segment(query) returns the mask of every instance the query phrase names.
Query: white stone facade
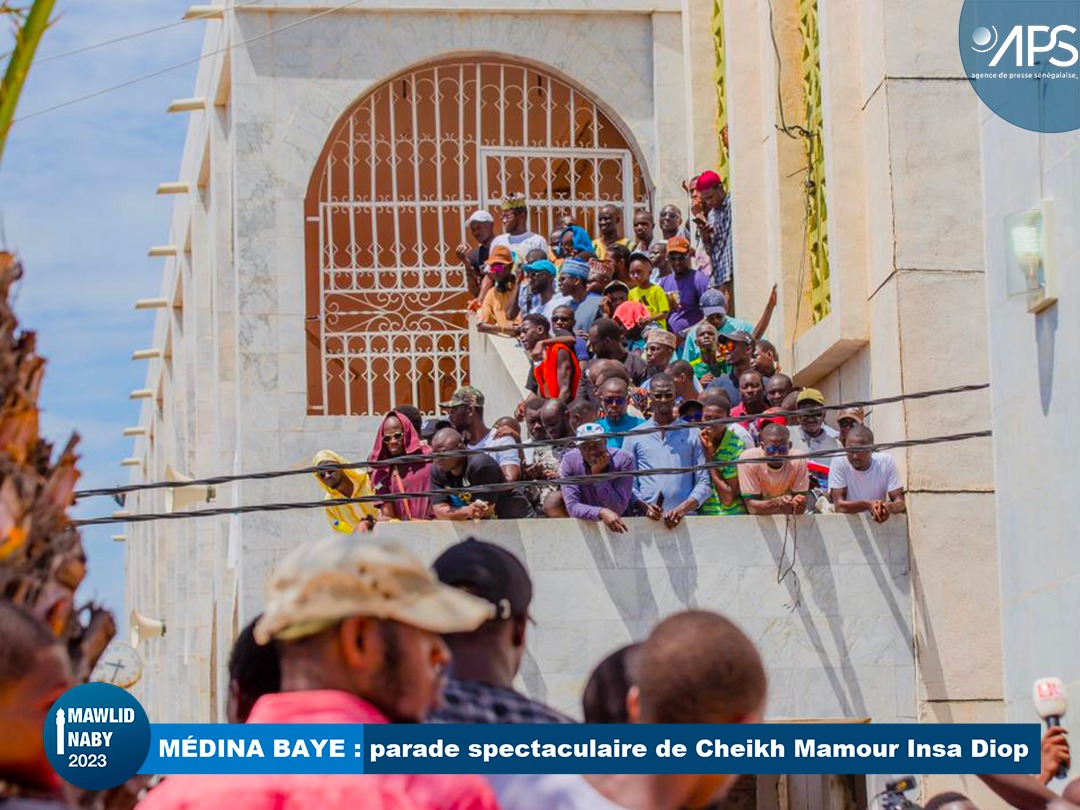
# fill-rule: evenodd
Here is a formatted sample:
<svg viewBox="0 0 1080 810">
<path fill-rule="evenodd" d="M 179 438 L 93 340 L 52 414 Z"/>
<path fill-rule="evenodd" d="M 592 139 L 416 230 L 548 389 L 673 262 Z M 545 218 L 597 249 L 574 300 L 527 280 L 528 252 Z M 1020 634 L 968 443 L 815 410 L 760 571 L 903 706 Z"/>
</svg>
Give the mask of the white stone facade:
<svg viewBox="0 0 1080 810">
<path fill-rule="evenodd" d="M 166 262 L 164 295 L 183 303 L 158 319 L 154 345 L 170 349 L 170 360 L 151 363 L 148 386 L 161 393 L 143 409 L 152 436 L 135 444 L 147 464 L 135 479 L 160 480 L 167 463 L 190 475 L 297 467 L 323 446 L 357 459 L 370 449 L 373 419 L 307 416 L 304 316 L 304 199 L 317 158 L 333 124 L 362 93 L 398 72 L 448 54 L 500 54 L 543 66 L 585 90 L 631 134 L 652 186 L 654 206 L 685 200 L 679 182 L 713 162 L 716 146 L 711 4 L 703 0 L 560 0 L 498 4 L 486 1 L 365 3 L 302 22 L 327 9 L 280 0 L 276 6 L 239 7 L 208 28 L 205 52 L 232 49 L 203 61 L 195 93 L 211 101 L 205 112 L 194 112 L 179 179 L 198 181 L 200 189 L 178 203 L 169 235 L 181 255 Z M 837 402 L 987 380 L 977 111 L 952 39 L 907 23 L 941 16 L 939 5 L 913 0 L 821 0 L 819 14 L 834 313 L 810 329 L 801 321 L 802 145 L 778 133 L 777 86 L 791 118 L 799 108 L 797 2 L 769 2 L 726 0 L 724 22 L 739 316 L 754 319 L 775 282 L 781 299 L 768 334 L 781 350 L 783 370 Z M 898 452 L 909 487 L 910 518 L 879 527 L 846 517 L 800 522 L 800 555 L 819 542 L 831 562 L 846 558 L 852 577 L 802 556 L 804 606 L 793 616 L 777 609 L 784 587 L 765 585 L 783 523 L 749 518 L 691 520 L 684 534 L 634 527 L 640 554 L 618 562 L 587 555 L 575 576 L 586 584 L 623 582 L 593 593 L 605 618 L 589 625 L 586 653 L 597 656 L 643 631 L 648 620 L 690 604 L 727 609 L 759 638 L 771 663 L 786 673 L 776 683 L 773 716 L 869 716 L 877 720 L 990 720 L 1000 713 L 1000 646 L 986 619 L 996 615 L 996 548 L 989 441 Z M 156 720 L 221 720 L 225 663 L 233 634 L 262 606 L 265 580 L 280 554 L 326 527 L 317 509 L 129 527 L 128 595 L 132 607 L 167 620 L 169 634 L 146 645 L 150 673 L 136 689 Z M 976 430 L 988 425 L 988 397 L 975 394 L 875 408 L 870 421 L 881 441 Z M 545 569 L 543 536 L 557 534 L 568 555 L 611 548 L 593 528 L 499 525 L 496 539 L 524 552 L 545 593 L 559 593 L 565 578 Z M 585 661 L 569 666 L 539 629 L 536 667 L 526 669 L 524 685 L 569 707 Z M 504 411 L 522 378 L 505 346 L 474 340 L 473 372 Z M 293 477 L 221 487 L 218 504 L 311 500 L 316 490 L 310 479 Z M 450 540 L 449 527 L 433 527 L 422 535 L 429 554 Z M 131 511 L 161 511 L 157 495 L 132 498 Z M 750 606 L 760 585 L 768 609 Z M 777 71 L 773 33 L 785 65 Z M 825 620 L 839 604 L 843 618 Z"/>
<path fill-rule="evenodd" d="M 156 392 L 141 414 L 149 436 L 136 440 L 135 453 L 146 461 L 134 480 L 161 480 L 167 464 L 190 476 L 299 466 L 325 446 L 355 457 L 369 449 L 376 420 L 366 417 L 308 417 L 304 319 L 304 196 L 329 130 L 355 99 L 401 70 L 453 54 L 495 54 L 541 65 L 585 90 L 632 135 L 656 200 L 684 200 L 678 184 L 696 167 L 709 166 L 715 157 L 715 87 L 695 64 L 712 64 L 711 40 L 696 39 L 699 54 L 684 46 L 684 37 L 709 21 L 705 3 L 576 1 L 506 4 L 463 0 L 438 4 L 396 3 L 314 7 L 305 1 L 230 8 L 223 22 L 209 22 L 194 96 L 207 99 L 205 110 L 193 112 L 179 177 L 198 186 L 176 204 L 168 239 L 178 256 L 166 259 L 163 293 L 173 304 L 156 320 L 154 345 L 165 347 L 167 359 L 150 363 L 147 386 Z M 299 511 L 129 527 L 128 596 L 132 609 L 166 618 L 168 633 L 148 654 L 152 672 L 142 692 L 162 718 L 213 719 L 224 699 L 223 671 L 232 637 L 262 604 L 263 585 L 275 554 L 324 529 L 321 514 Z M 287 478 L 219 487 L 218 504 L 311 500 L 314 490 L 309 480 Z M 164 495 L 149 493 L 129 497 L 131 512 L 164 511 Z"/>
<path fill-rule="evenodd" d="M 1005 697 L 1009 721 L 1034 722 L 1031 694 L 1034 679 L 1049 676 L 1060 677 L 1074 696 L 1080 693 L 1080 667 L 1067 639 L 1075 636 L 1080 618 L 1080 563 L 1075 554 L 1080 505 L 1073 495 L 1078 479 L 1076 461 L 1080 448 L 1075 428 L 1080 404 L 1080 378 L 1071 359 L 1079 342 L 1077 267 L 1080 262 L 1080 137 L 1079 133 L 1041 134 L 1016 128 L 981 107 L 981 141 L 984 170 L 985 241 L 996 473 L 1003 628 Z M 1007 273 L 1006 216 L 1045 204 L 1047 213 L 1045 234 L 1057 303 L 1038 313 L 1029 313 L 1024 296 L 1011 296 Z M 1075 697 L 1065 724 L 1076 718 Z"/>
</svg>

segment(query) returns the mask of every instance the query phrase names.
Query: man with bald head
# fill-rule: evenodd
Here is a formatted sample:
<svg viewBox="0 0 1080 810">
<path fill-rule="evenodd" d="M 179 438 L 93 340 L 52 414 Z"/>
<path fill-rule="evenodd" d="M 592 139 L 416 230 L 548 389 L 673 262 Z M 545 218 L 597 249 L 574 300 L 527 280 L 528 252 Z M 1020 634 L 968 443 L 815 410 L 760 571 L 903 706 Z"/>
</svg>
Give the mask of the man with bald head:
<svg viewBox="0 0 1080 810">
<path fill-rule="evenodd" d="M 748 370 L 741 374 L 739 378 L 739 386 L 740 402 L 731 409 L 731 417 L 757 416 L 764 412 L 768 406 L 766 401 L 764 383 L 762 376 L 758 371 Z M 741 423 L 748 428 L 752 420 L 748 420 Z"/>
<path fill-rule="evenodd" d="M 733 724 L 760 723 L 765 713 L 767 680 L 761 657 L 752 641 L 733 622 L 718 614 L 697 609 L 670 616 L 658 624 L 635 652 L 633 684 L 627 697 L 627 713 L 632 722 L 659 724 Z M 596 810 L 600 808 L 648 808 L 652 810 L 677 810 L 718 806 L 741 777 L 730 774 L 660 774 L 628 773 L 613 775 L 542 775 L 527 777 L 492 777 L 503 810 L 522 810 L 526 808 L 559 808 L 563 810 Z"/>
<path fill-rule="evenodd" d="M 533 513 L 528 502 L 518 489 L 492 489 L 491 485 L 506 484 L 506 479 L 498 463 L 484 452 L 465 453 L 466 447 L 461 434 L 453 428 L 444 428 L 435 434 L 431 443 L 433 452 L 453 454 L 434 461 L 431 476 L 432 495 L 431 503 L 435 519 L 460 521 L 490 518 L 511 519 L 531 517 Z"/>
<path fill-rule="evenodd" d="M 688 232 L 683 226 L 683 219 L 681 211 L 678 207 L 672 204 L 667 204 L 660 210 L 658 222 L 664 242 L 676 236 L 689 236 Z"/>
<path fill-rule="evenodd" d="M 955 792 L 944 792 L 931 797 L 924 806 L 923 810 L 978 810 L 977 806 L 965 795 Z"/>
<path fill-rule="evenodd" d="M 606 433 L 621 434 L 636 429 L 644 423 L 644 419 L 628 414 L 629 398 L 629 385 L 625 379 L 615 376 L 605 380 L 599 392 L 599 400 L 605 416 L 598 421 Z M 625 437 L 618 435 L 608 438 L 608 447 L 615 449 L 621 449 Z"/>
<path fill-rule="evenodd" d="M 765 395 L 767 404 L 769 408 L 782 408 L 785 398 L 795 390 L 792 379 L 788 375 L 781 373 L 775 373 L 768 381 L 765 385 Z"/>
<path fill-rule="evenodd" d="M 613 204 L 605 204 L 597 211 L 597 225 L 600 236 L 593 241 L 593 249 L 598 259 L 605 262 L 609 257 L 610 248 L 615 245 L 629 246 L 629 240 L 622 235 L 622 213 L 619 207 Z"/>
<path fill-rule="evenodd" d="M 800 514 L 805 511 L 810 484 L 806 459 L 789 457 L 791 446 L 789 429 L 785 426 L 774 422 L 766 425 L 761 431 L 758 447 L 747 449 L 740 457 L 741 461 L 754 463 L 741 463 L 738 468 L 739 488 L 750 515 Z"/>
</svg>

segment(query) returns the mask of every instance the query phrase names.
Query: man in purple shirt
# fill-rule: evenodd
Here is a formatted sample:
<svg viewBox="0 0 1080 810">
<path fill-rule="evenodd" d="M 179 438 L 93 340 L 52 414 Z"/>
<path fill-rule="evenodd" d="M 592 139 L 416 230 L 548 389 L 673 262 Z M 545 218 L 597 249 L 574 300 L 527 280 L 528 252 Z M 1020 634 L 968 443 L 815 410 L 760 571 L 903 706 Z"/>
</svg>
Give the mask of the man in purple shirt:
<svg viewBox="0 0 1080 810">
<path fill-rule="evenodd" d="M 669 329 L 680 337 L 705 317 L 699 301 L 702 295 L 708 288 L 709 279 L 706 275 L 695 270 L 691 263 L 689 240 L 682 236 L 677 236 L 668 240 L 667 253 L 673 272 L 659 280 L 660 287 L 671 297 L 675 296 L 676 300 L 671 301 L 671 311 L 667 319 Z"/>
<path fill-rule="evenodd" d="M 633 500 L 633 477 L 628 475 L 595 482 L 562 485 L 562 495 L 568 514 L 577 519 L 603 522 L 612 532 L 623 533 L 628 530 L 621 517 L 629 513 Z M 626 471 L 636 469 L 633 457 L 622 450 L 609 448 L 603 436 L 605 432 L 601 425 L 594 422 L 581 425 L 575 434 L 582 439 L 577 448 L 566 453 L 561 464 L 560 477 L 565 478 L 577 476 Z"/>
</svg>

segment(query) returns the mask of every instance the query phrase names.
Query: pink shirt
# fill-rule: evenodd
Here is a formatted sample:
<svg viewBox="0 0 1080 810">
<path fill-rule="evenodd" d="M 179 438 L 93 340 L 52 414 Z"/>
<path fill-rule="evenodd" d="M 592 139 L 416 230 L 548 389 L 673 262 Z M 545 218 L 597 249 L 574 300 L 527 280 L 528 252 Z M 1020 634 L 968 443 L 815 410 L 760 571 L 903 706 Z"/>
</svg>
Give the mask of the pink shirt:
<svg viewBox="0 0 1080 810">
<path fill-rule="evenodd" d="M 137 806 L 146 810 L 178 810 L 190 808 L 230 810 L 339 810 L 498 810 L 498 804 L 487 782 L 477 775 L 209 775 L 203 776 L 189 775 L 169 777 Z M 248 723 L 346 723 L 371 724 L 388 723 L 387 718 L 371 704 L 346 692 L 334 690 L 318 690 L 265 695 L 257 701 L 250 714 Z"/>
</svg>

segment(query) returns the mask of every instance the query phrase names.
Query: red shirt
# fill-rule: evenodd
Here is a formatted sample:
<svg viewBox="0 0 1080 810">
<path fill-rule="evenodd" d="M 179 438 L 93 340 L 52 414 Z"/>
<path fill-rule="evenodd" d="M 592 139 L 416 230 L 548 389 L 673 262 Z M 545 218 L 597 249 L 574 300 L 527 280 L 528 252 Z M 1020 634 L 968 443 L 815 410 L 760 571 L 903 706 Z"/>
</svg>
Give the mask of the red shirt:
<svg viewBox="0 0 1080 810">
<path fill-rule="evenodd" d="M 139 806 L 145 810 L 185 810 L 189 808 L 232 810 L 358 810 L 499 810 L 494 794 L 486 781 L 475 775 L 366 775 L 186 775 L 170 777 L 153 790 Z M 387 718 L 371 704 L 349 693 L 334 689 L 264 695 L 255 703 L 248 723 L 348 723 L 367 724 L 388 723 Z"/>
</svg>

